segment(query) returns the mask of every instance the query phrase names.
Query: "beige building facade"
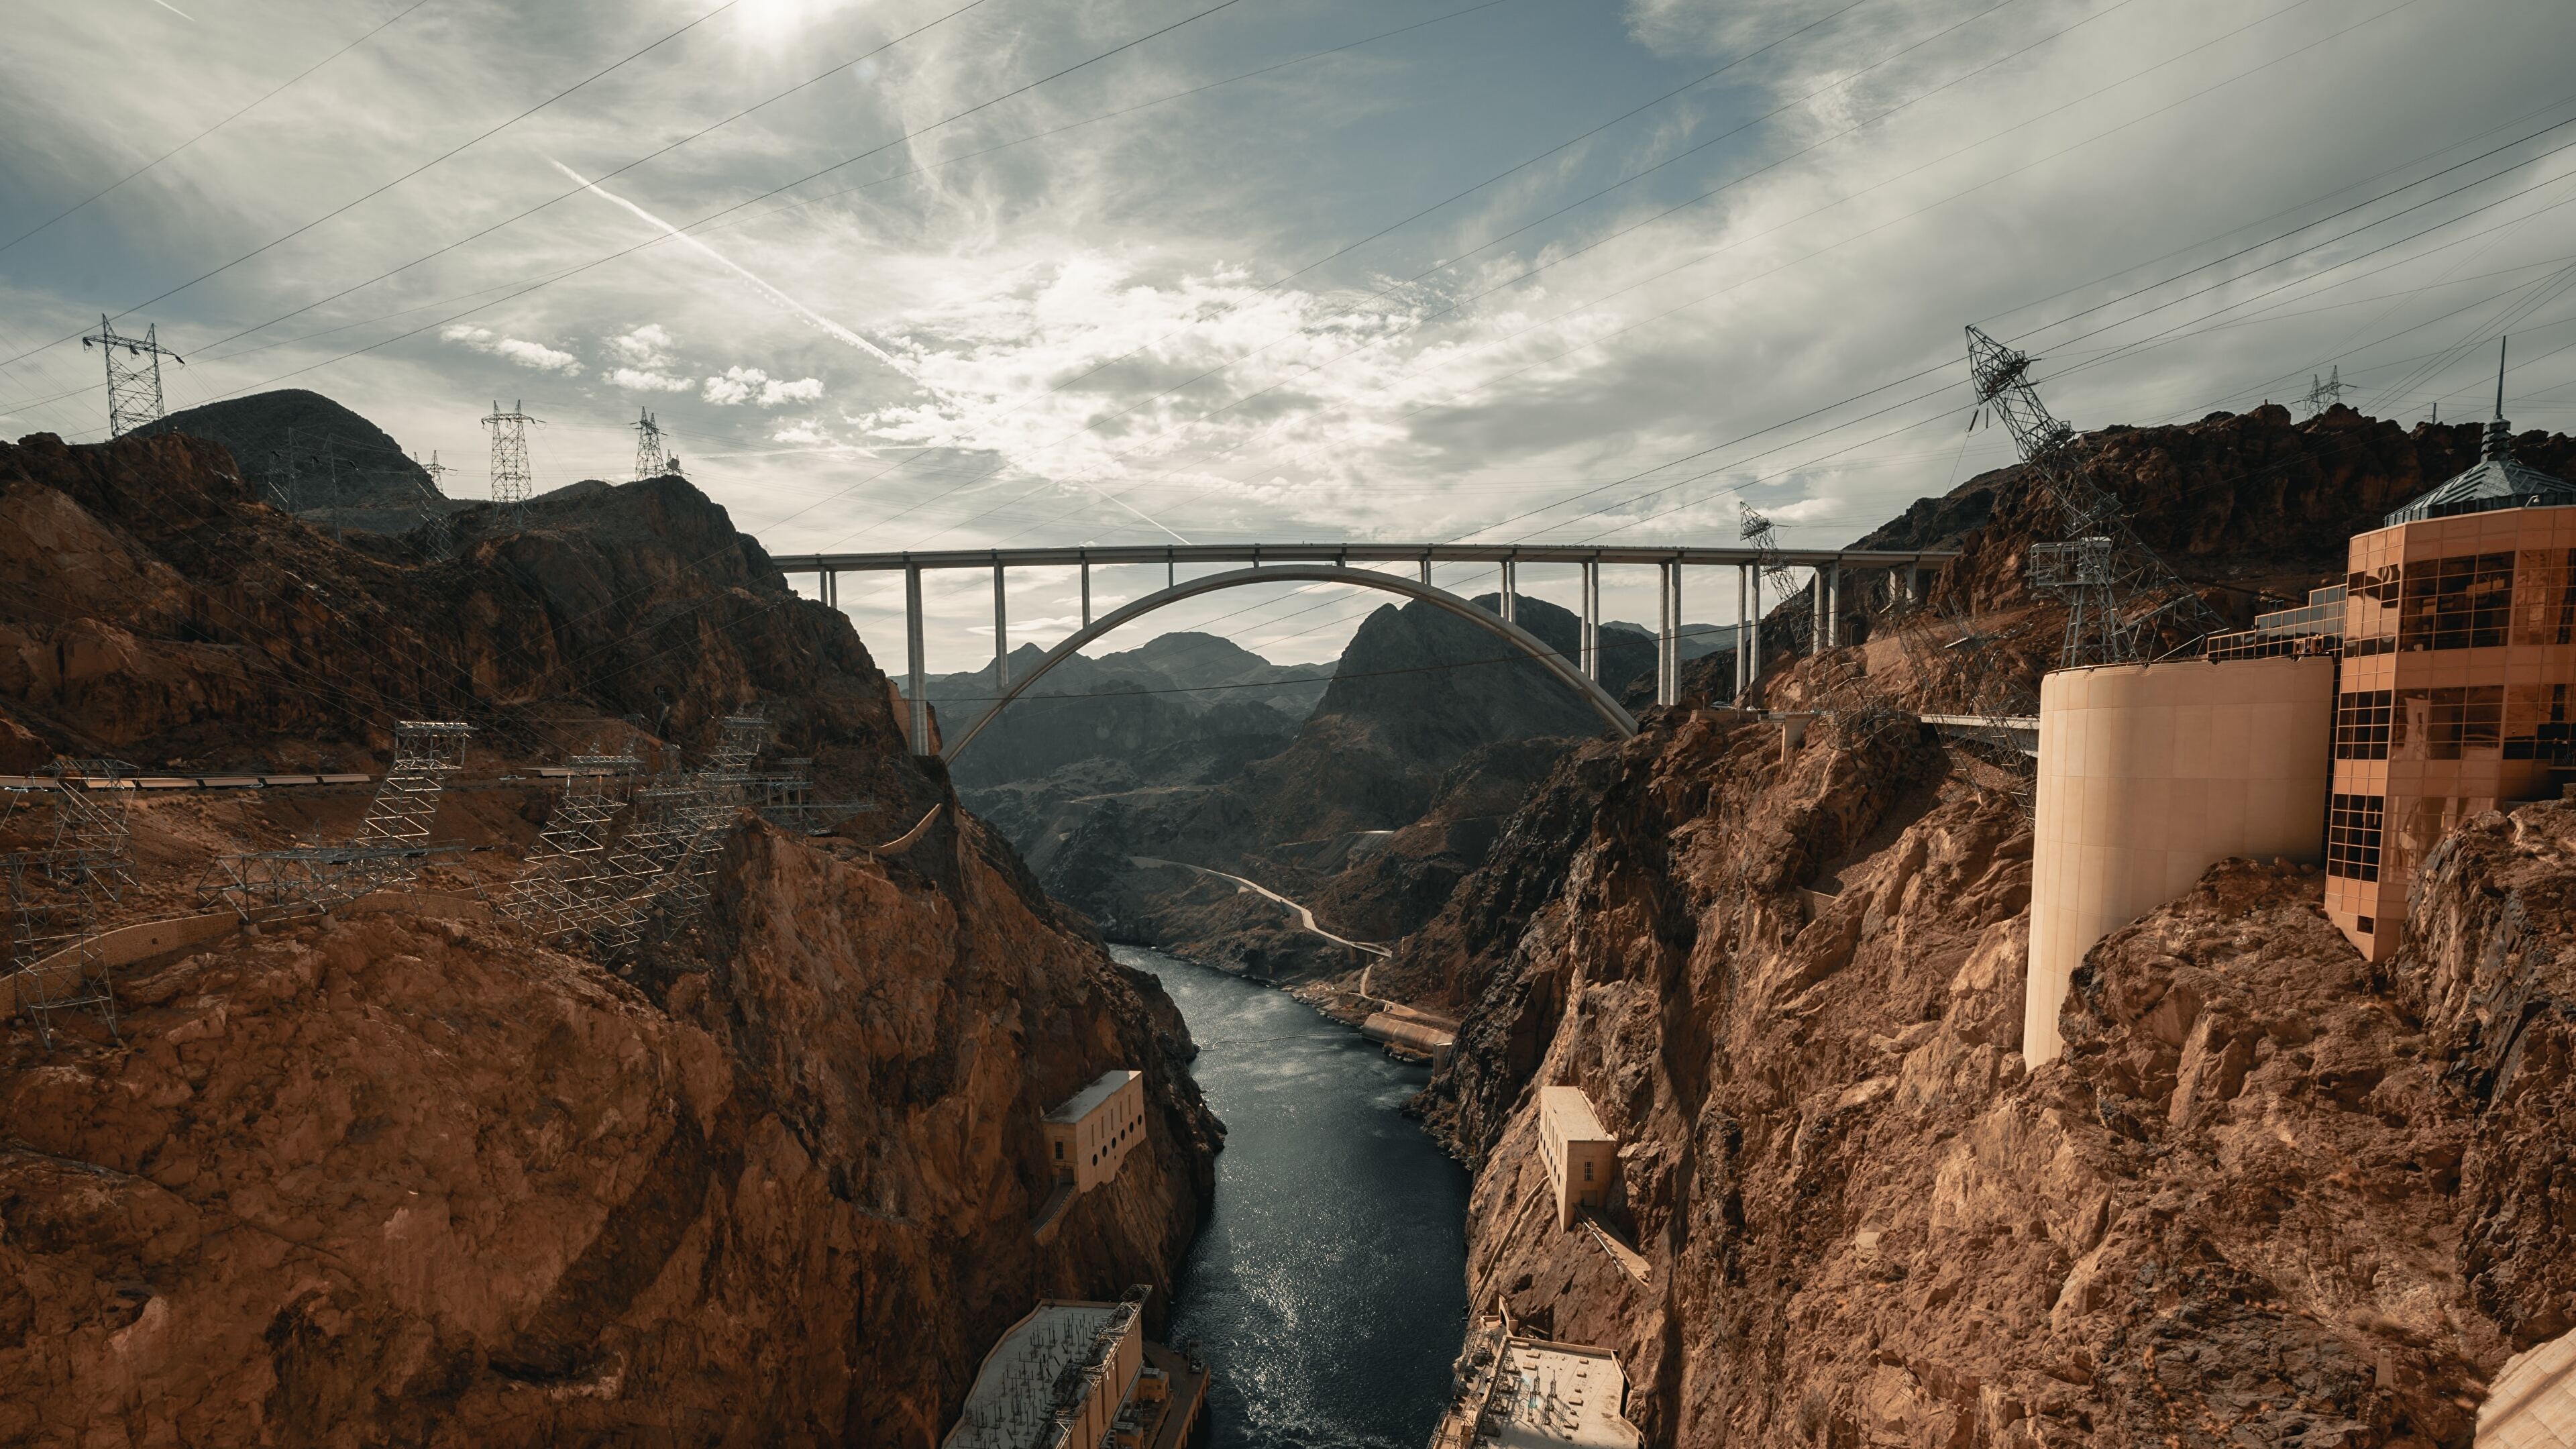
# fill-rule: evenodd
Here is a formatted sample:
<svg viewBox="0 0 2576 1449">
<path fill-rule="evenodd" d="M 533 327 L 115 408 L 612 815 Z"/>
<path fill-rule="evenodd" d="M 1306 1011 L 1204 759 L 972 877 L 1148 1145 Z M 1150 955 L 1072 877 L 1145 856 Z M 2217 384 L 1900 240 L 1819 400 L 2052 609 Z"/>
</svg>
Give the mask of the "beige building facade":
<svg viewBox="0 0 2576 1449">
<path fill-rule="evenodd" d="M 2023 1052 L 2034 1067 L 2063 1053 L 2058 1017 L 2075 968 L 2100 938 L 2189 890 L 2210 865 L 2230 856 L 2322 861 L 2335 709 L 2335 660 L 2321 655 L 2091 667 L 2052 672 L 2042 680 L 2029 963 L 2027 967 Z"/>
<path fill-rule="evenodd" d="M 1055 1449 L 1061 1445 L 1090 1449 L 1101 1442 L 1128 1401 L 1144 1365 L 1145 1341 L 1140 1303 L 1042 1300 L 996 1342 L 979 1368 L 958 1421 L 943 1442 L 943 1449 Z"/>
<path fill-rule="evenodd" d="M 1081 1192 L 1114 1179 L 1128 1152 L 1142 1139 L 1145 1129 L 1145 1101 L 1142 1074 L 1129 1068 L 1109 1070 L 1047 1115 L 1043 1125 L 1052 1176 Z"/>
<path fill-rule="evenodd" d="M 1541 1088 L 1539 1106 L 1540 1147 L 1555 1198 L 1561 1231 L 1572 1227 L 1580 1211 L 1605 1207 L 1617 1174 L 1617 1140 L 1604 1129 L 1584 1092 L 1572 1086 L 1549 1086 Z"/>
</svg>

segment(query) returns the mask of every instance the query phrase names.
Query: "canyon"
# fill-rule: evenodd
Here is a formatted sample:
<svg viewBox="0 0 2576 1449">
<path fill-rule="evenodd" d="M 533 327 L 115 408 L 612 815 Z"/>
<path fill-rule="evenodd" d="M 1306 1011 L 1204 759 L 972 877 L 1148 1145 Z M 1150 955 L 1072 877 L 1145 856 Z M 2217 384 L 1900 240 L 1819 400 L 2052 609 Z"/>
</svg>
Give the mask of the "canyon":
<svg viewBox="0 0 2576 1449">
<path fill-rule="evenodd" d="M 2405 949 L 2374 965 L 2328 922 L 2314 865 L 2233 858 L 2091 950 L 2059 1019 L 2066 1054 L 2034 1068 L 2022 1053 L 2034 831 L 2007 769 L 1925 723 L 1979 669 L 2026 690 L 2052 661 L 2064 618 L 2024 577 L 2055 516 L 2027 469 L 1987 473 L 1882 525 L 1858 546 L 1960 550 L 1911 619 L 1856 601 L 1838 648 L 1813 648 L 1811 593 L 1781 599 L 1762 622 L 1764 676 L 1737 699 L 1731 647 L 1692 659 L 1676 706 L 1628 691 L 1642 730 L 1622 742 L 1529 664 L 1428 608 L 1377 609 L 1334 666 L 1286 666 L 1186 634 L 1085 663 L 955 772 L 908 749 L 885 675 L 838 612 L 795 596 L 758 544 L 682 478 L 577 485 L 534 501 L 522 526 L 479 504 L 452 511 L 453 558 L 394 533 L 282 514 L 218 445 L 178 435 L 75 448 L 39 435 L 0 452 L 0 771 L 110 754 L 167 770 L 379 769 L 395 717 L 472 719 L 471 763 L 441 799 L 440 833 L 461 843 L 402 898 L 270 922 L 138 964 L 119 979 L 122 1041 L 8 1035 L 0 1131 L 0 1439 L 67 1443 L 106 1424 L 127 1441 L 938 1443 L 982 1351 L 1038 1297 L 1170 1296 L 1217 1192 L 1224 1129 L 1192 1079 L 1193 1027 L 1123 943 L 1153 946 L 1344 1010 L 1367 994 L 1457 1022 L 1455 1048 L 1406 1108 L 1465 1167 L 1464 1300 L 1537 1334 L 1615 1351 L 1645 1443 L 2467 1445 L 2506 1365 L 2576 1329 L 2576 804 L 2524 801 L 2463 823 L 2416 876 Z M 2477 456 L 2476 431 L 2266 409 L 2090 436 L 2090 468 L 2217 613 L 2240 621 L 2340 576 L 2346 536 Z M 562 788 L 529 768 L 628 741 L 660 770 L 702 757 L 725 716 L 756 705 L 830 807 L 809 831 L 745 815 L 728 829 L 703 916 L 623 957 L 545 945 L 490 910 Z M 189 884 L 214 857 L 346 831 L 364 799 L 328 789 L 137 799 L 137 914 L 195 909 Z M 1148 1139 L 1107 1190 L 1077 1195 L 1043 1243 L 1040 1117 L 1103 1069 L 1145 1074 Z M 1538 1089 L 1579 1087 L 1618 1144 L 1616 1190 L 1593 1224 L 1561 1228 L 1539 1146 Z M 1391 954 L 1372 963 L 1300 926 L 1294 910 L 1207 872 L 1241 875 Z M 2576 469 L 2576 440 L 2529 433 L 2515 447 L 2534 467 Z M 1616 631 L 1604 677 L 1647 674 L 1653 641 Z M 1570 653 L 1573 616 L 1524 598 L 1522 622 Z M 941 682 L 950 723 L 992 687 L 990 670 Z"/>
</svg>

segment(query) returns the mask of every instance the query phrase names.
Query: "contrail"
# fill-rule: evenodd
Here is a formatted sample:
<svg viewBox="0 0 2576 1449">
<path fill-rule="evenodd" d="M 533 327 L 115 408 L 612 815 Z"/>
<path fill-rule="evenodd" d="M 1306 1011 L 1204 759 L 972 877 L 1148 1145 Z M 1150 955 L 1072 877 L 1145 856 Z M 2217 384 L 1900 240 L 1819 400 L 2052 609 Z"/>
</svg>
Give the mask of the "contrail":
<svg viewBox="0 0 2576 1449">
<path fill-rule="evenodd" d="M 155 3 L 161 5 L 161 7 L 181 16 L 182 18 L 189 19 L 192 23 L 196 23 L 194 17 L 189 15 L 185 12 L 178 9 L 175 5 L 171 5 L 167 0 L 155 0 Z"/>
<path fill-rule="evenodd" d="M 790 311 L 829 336 L 871 356 L 915 381 L 919 380 L 912 367 L 855 332 L 807 307 L 689 234 L 673 226 L 638 205 L 600 187 L 561 162 L 548 158 L 557 170 L 588 191 L 612 203 L 741 277 L 769 300 Z"/>
<path fill-rule="evenodd" d="M 689 234 L 673 226 L 638 205 L 605 189 L 550 156 L 549 163 L 573 182 L 691 248 L 745 280 L 766 297 L 832 337 L 872 356 L 935 394 L 938 390 L 923 382 L 912 367 L 851 330 L 807 307 Z M 1084 485 L 1096 494 L 1184 544 L 1190 541 L 1132 505 L 1091 484 Z"/>
</svg>

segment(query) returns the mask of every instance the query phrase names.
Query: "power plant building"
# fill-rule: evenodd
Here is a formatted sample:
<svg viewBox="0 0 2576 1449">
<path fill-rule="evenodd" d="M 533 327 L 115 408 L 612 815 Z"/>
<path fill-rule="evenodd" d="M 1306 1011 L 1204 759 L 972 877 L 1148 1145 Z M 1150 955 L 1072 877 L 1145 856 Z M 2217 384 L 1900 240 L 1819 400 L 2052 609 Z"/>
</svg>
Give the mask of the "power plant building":
<svg viewBox="0 0 2576 1449">
<path fill-rule="evenodd" d="M 942 1449 L 1176 1449 L 1191 1440 L 1204 1402 L 1207 1366 L 1145 1339 L 1142 1309 L 1148 1289 L 1139 1287 L 1118 1303 L 1044 1299 L 1002 1335 L 980 1365 L 958 1420 L 942 1443 Z"/>
<path fill-rule="evenodd" d="M 1549 1086 L 1541 1088 L 1539 1121 L 1541 1150 L 1555 1197 L 1561 1230 L 1571 1228 L 1581 1210 L 1604 1207 L 1617 1172 L 1617 1140 L 1603 1128 L 1587 1097 L 1578 1087 Z"/>
<path fill-rule="evenodd" d="M 1078 1193 L 1114 1179 L 1126 1155 L 1143 1136 L 1146 1122 L 1142 1074 L 1132 1069 L 1112 1069 L 1048 1113 L 1043 1123 L 1051 1170 L 1056 1179 Z"/>
<path fill-rule="evenodd" d="M 2409 884 L 2427 850 L 2470 815 L 2546 793 L 2551 765 L 2575 741 L 2568 696 L 2576 674 L 2576 486 L 2525 467 L 2511 458 L 2509 426 L 2490 422 L 2480 463 L 2390 514 L 2384 527 L 2353 537 L 2349 554 L 2342 672 L 2333 747 L 2334 780 L 2327 848 L 2328 917 L 2374 962 L 2392 955 L 2402 935 Z"/>
<path fill-rule="evenodd" d="M 2258 616 L 2253 630 L 2209 639 L 2204 660 L 2057 670 L 2042 680 L 2030 954 L 2026 979 L 2024 1056 L 2034 1066 L 2062 1054 L 2057 1022 L 2073 972 L 2098 939 L 2188 889 L 2207 867 L 2226 856 L 2323 861 L 2327 915 L 2372 961 L 2387 959 L 2402 941 L 2409 886 L 2427 851 L 2473 814 L 2550 793 L 2552 767 L 2576 745 L 2576 486 L 2516 462 L 2506 421 L 2489 423 L 2479 462 L 2350 539 L 2345 579 L 2311 592 L 2307 604 Z"/>
</svg>

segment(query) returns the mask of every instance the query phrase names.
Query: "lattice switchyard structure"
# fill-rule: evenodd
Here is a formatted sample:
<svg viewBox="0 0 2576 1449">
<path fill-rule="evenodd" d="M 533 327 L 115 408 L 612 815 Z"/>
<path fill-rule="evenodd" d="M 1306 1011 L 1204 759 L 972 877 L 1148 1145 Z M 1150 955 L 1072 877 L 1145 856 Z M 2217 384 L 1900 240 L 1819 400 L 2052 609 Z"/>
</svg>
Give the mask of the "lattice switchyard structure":
<svg viewBox="0 0 2576 1449">
<path fill-rule="evenodd" d="M 315 845 L 221 857 L 211 864 L 198 884 L 198 894 L 248 914 L 274 915 L 297 910 L 325 910 L 371 892 L 410 886 L 431 857 L 456 849 L 430 846 L 427 836 L 447 777 L 460 770 L 473 726 L 455 721 L 398 721 L 393 758 L 352 841 L 339 845 Z"/>
<path fill-rule="evenodd" d="M 88 1011 L 116 1035 L 115 1005 L 107 970 L 94 945 L 105 916 L 132 883 L 131 833 L 125 810 L 133 769 L 119 760 L 60 761 L 48 769 L 49 785 L 9 788 L 0 825 L 16 826 L 20 809 L 48 809 L 51 817 L 28 833 L 42 835 L 45 845 L 8 854 L 0 863 L 7 893 L 8 967 L 17 1004 L 35 1019 L 42 1042 L 51 1049 L 58 1013 Z"/>
<path fill-rule="evenodd" d="M 83 346 L 100 346 L 104 358 L 109 399 L 111 436 L 122 436 L 160 420 L 165 414 L 159 359 L 166 356 L 184 366 L 184 358 L 157 343 L 157 324 L 148 326 L 141 338 L 118 334 L 107 316 L 102 315 L 100 332 L 83 337 Z"/>
</svg>

